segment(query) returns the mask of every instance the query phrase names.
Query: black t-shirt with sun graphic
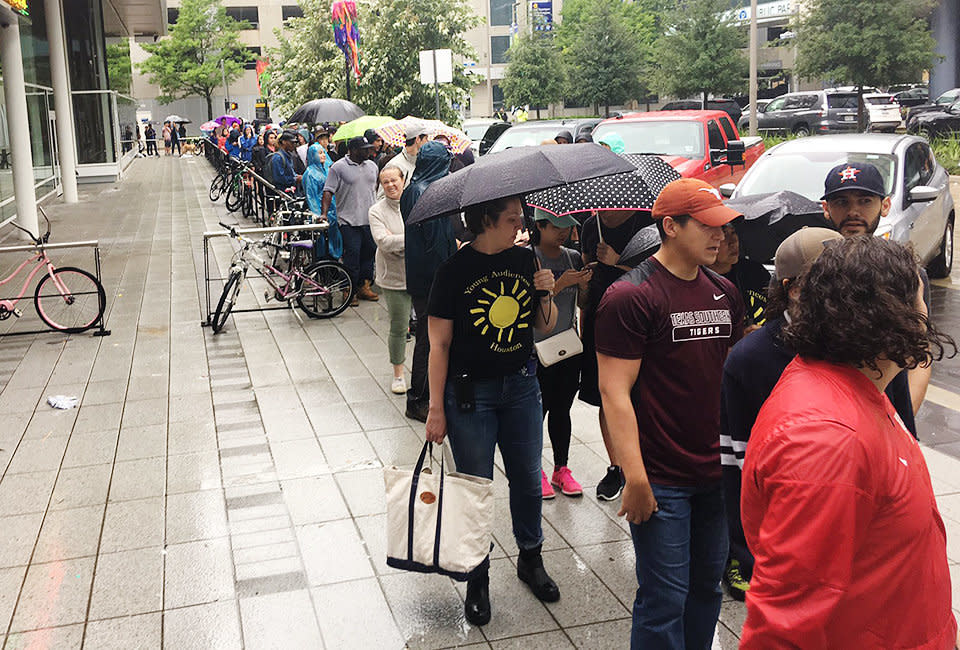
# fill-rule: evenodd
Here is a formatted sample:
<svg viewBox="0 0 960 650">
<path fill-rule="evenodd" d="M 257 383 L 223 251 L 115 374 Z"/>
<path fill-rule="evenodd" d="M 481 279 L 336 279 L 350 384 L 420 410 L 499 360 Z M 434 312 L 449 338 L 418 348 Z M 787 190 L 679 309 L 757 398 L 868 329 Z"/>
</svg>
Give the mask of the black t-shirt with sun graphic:
<svg viewBox="0 0 960 650">
<path fill-rule="evenodd" d="M 530 249 L 515 247 L 492 255 L 482 254 L 467 244 L 441 265 L 436 273 L 428 304 L 428 315 L 450 320 L 454 323 L 449 366 L 451 373 L 465 373 L 479 379 L 503 376 L 519 372 L 531 357 L 533 349 L 533 322 L 539 302 L 534 294 L 533 277 L 536 269 L 534 255 Z"/>
</svg>

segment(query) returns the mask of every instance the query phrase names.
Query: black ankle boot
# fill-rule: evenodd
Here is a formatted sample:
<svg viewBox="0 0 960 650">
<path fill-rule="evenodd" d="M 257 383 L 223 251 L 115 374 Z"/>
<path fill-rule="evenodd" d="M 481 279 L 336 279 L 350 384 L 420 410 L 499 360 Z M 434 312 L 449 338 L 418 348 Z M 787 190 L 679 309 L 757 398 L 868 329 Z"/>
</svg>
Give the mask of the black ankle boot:
<svg viewBox="0 0 960 650">
<path fill-rule="evenodd" d="M 468 580 L 464 609 L 466 620 L 473 625 L 480 626 L 487 624 L 491 618 L 491 611 L 489 595 L 489 573 L 485 572 L 480 575 Z"/>
<path fill-rule="evenodd" d="M 544 568 L 541 553 L 541 545 L 533 549 L 525 550 L 521 549 L 517 565 L 517 574 L 520 579 L 527 584 L 535 596 L 540 600 L 546 602 L 557 602 L 561 595 L 556 584 L 549 576 Z"/>
</svg>

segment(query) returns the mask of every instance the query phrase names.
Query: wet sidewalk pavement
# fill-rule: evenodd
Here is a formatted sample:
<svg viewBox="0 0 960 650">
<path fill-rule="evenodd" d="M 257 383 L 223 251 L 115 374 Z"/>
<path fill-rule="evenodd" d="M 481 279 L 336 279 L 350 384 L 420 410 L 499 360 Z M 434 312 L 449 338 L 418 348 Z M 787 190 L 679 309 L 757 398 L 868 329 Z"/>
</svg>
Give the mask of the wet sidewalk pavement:
<svg viewBox="0 0 960 650">
<path fill-rule="evenodd" d="M 493 621 L 481 629 L 466 624 L 462 614 L 463 585 L 442 577 L 398 572 L 386 566 L 382 466 L 412 466 L 423 443 L 423 426 L 403 417 L 404 399 L 391 394 L 385 306 L 366 302 L 329 321 L 300 321 L 288 310 L 235 314 L 219 336 L 202 327 L 202 232 L 215 229 L 227 212 L 206 197 L 211 170 L 203 158 L 138 159 L 119 185 L 83 187 L 80 206 L 51 206 L 55 241 L 100 238 L 111 336 L 43 334 L 0 338 L 0 406 L 7 420 L 0 434 L 0 616 L 5 648 L 438 648 L 460 646 L 504 648 L 627 648 L 634 586 L 632 543 L 615 504 L 597 502 L 594 488 L 607 467 L 594 409 L 576 404 L 570 466 L 586 490 L 582 499 L 558 497 L 544 504 L 545 562 L 563 592 L 558 604 L 541 605 L 515 577 L 516 549 L 509 526 L 506 479 L 498 469 L 495 484 L 498 513 L 491 573 Z M 955 606 L 960 606 L 960 460 L 928 448 L 927 457 L 947 527 Z M 743 605 L 726 600 L 714 647 L 735 648 L 744 613 Z M 60 412 L 46 405 L 47 395 L 79 396 L 80 407 Z M 90 267 L 89 251 L 53 255 L 57 262 Z M 24 319 L 0 322 L 0 330 L 32 328 L 37 320 L 28 305 Z M 212 247 L 221 270 L 229 266 L 229 243 L 221 239 Z M 262 291 L 244 290 L 239 306 L 252 306 Z"/>
</svg>

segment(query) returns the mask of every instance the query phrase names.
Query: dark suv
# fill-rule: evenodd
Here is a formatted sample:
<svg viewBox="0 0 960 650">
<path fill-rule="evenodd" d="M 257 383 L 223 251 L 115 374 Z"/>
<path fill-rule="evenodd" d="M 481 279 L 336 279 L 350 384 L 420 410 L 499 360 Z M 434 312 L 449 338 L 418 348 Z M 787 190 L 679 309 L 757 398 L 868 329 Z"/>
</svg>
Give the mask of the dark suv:
<svg viewBox="0 0 960 650">
<path fill-rule="evenodd" d="M 737 123 L 743 114 L 743 110 L 735 100 L 731 99 L 720 98 L 708 100 L 707 110 L 719 110 L 727 113 L 730 117 L 733 123 Z M 702 102 L 695 100 L 682 100 L 666 103 L 660 110 L 664 111 L 673 110 L 702 110 Z"/>
<path fill-rule="evenodd" d="M 857 131 L 857 94 L 853 92 L 820 90 L 816 91 L 789 93 L 777 98 L 758 110 L 758 129 L 762 131 L 780 131 L 802 136 L 817 134 Z M 741 129 L 747 129 L 748 116 L 744 116 L 737 125 Z"/>
</svg>

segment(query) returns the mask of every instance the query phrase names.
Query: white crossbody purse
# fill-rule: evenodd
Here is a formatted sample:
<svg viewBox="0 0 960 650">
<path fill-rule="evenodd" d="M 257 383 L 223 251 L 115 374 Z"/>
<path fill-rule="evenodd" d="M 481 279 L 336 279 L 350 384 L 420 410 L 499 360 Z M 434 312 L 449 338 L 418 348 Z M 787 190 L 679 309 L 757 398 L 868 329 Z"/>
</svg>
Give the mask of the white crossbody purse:
<svg viewBox="0 0 960 650">
<path fill-rule="evenodd" d="M 539 361 L 544 367 L 548 367 L 558 362 L 582 353 L 584 348 L 575 324 L 571 327 L 534 344 Z M 570 262 L 568 254 L 564 252 L 571 269 L 575 267 Z"/>
</svg>

